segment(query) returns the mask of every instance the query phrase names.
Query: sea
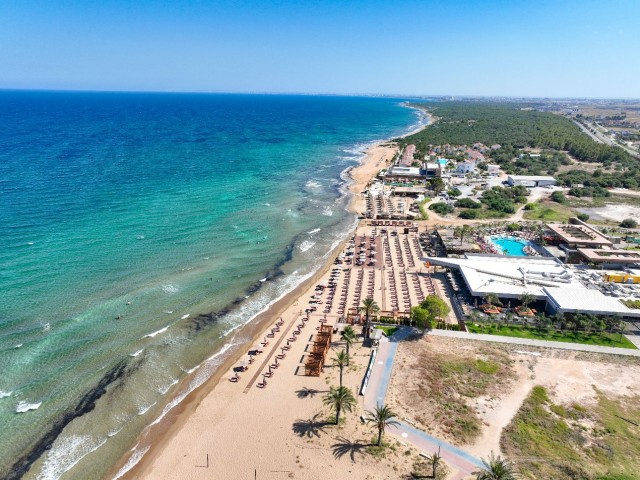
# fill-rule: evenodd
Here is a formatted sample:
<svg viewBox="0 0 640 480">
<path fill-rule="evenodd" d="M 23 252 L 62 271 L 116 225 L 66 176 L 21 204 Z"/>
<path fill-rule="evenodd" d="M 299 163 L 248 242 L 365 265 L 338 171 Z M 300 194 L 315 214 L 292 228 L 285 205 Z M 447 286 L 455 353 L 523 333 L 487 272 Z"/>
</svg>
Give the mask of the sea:
<svg viewBox="0 0 640 480">
<path fill-rule="evenodd" d="M 346 211 L 348 173 L 372 143 L 418 129 L 426 120 L 424 114 L 405 105 L 407 99 L 327 96 L 1 91 L 0 96 L 0 426 L 0 478 L 57 479 L 103 479 L 119 459 L 130 456 L 117 478 L 134 465 L 146 452 L 134 445 L 142 430 L 159 421 L 211 375 L 230 352 L 249 341 L 236 333 L 260 312 L 309 277 L 326 261 L 329 253 L 354 226 L 355 216 Z"/>
</svg>

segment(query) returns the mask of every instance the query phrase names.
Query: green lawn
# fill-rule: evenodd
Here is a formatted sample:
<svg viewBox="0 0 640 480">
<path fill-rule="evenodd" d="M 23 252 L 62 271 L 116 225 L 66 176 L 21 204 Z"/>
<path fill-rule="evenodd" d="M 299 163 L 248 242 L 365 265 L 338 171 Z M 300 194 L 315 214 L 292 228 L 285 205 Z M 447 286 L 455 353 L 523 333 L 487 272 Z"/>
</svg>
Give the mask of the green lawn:
<svg viewBox="0 0 640 480">
<path fill-rule="evenodd" d="M 565 222 L 571 217 L 575 216 L 578 212 L 564 205 L 553 202 L 545 202 L 537 203 L 535 209 L 525 211 L 523 215 L 525 219 L 530 220 Z"/>
<path fill-rule="evenodd" d="M 376 326 L 375 328 L 383 331 L 387 337 L 389 337 L 398 330 L 398 327 L 392 326 Z"/>
<path fill-rule="evenodd" d="M 470 332 L 514 337 L 564 342 L 624 348 L 636 349 L 632 342 L 627 339 L 624 335 L 603 333 L 604 334 L 586 334 L 582 332 L 575 332 L 543 331 L 533 328 L 526 328 L 515 326 L 501 326 L 499 330 L 494 326 L 490 326 L 476 325 L 470 322 L 466 324 Z"/>
</svg>

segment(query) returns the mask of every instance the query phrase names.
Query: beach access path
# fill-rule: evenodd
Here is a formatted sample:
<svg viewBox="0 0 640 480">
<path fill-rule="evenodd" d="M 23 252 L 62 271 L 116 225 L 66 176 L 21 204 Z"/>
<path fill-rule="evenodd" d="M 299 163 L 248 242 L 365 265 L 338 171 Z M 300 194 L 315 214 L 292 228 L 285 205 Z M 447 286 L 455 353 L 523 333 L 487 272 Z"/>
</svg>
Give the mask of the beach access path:
<svg viewBox="0 0 640 480">
<path fill-rule="evenodd" d="M 530 339 L 504 336 L 463 332 L 458 331 L 438 330 L 434 329 L 426 333 L 427 335 L 458 338 L 468 340 L 483 341 L 535 347 L 552 348 L 558 349 L 617 355 L 640 357 L 640 350 L 627 348 L 611 347 L 575 343 Z"/>
<path fill-rule="evenodd" d="M 482 466 L 482 461 L 461 449 L 428 434 L 414 427 L 409 419 L 397 419 L 401 425 L 387 428 L 386 432 L 398 438 L 400 442 L 412 444 L 424 454 L 429 455 L 439 451 L 442 457 L 455 472 L 451 480 L 461 480 L 466 478 Z M 365 410 L 373 411 L 377 405 L 383 405 L 391 378 L 393 365 L 399 342 L 404 340 L 413 333 L 411 328 L 402 328 L 389 338 L 383 337 L 380 343 L 365 394 L 364 403 Z"/>
</svg>

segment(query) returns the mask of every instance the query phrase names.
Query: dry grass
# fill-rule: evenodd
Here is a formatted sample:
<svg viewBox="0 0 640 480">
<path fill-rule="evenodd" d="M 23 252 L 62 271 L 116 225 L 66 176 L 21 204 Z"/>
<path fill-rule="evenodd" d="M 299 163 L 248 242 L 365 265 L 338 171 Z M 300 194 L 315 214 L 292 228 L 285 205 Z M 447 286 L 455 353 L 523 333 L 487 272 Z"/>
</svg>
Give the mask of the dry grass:
<svg viewBox="0 0 640 480">
<path fill-rule="evenodd" d="M 438 338 L 435 342 L 429 338 L 400 344 L 398 352 L 398 362 L 395 368 L 388 397 L 394 409 L 406 417 L 416 421 L 420 428 L 438 437 L 458 445 L 469 444 L 481 434 L 482 422 L 471 401 L 480 397 L 489 397 L 500 396 L 515 377 L 513 363 L 507 351 L 501 348 L 478 343 L 461 343 L 454 340 Z"/>
<path fill-rule="evenodd" d="M 585 407 L 575 403 L 563 404 L 553 403 L 551 392 L 538 385 L 533 390 L 509 426 L 505 429 L 501 441 L 502 447 L 509 457 L 515 460 L 523 476 L 530 479 L 549 478 L 560 480 L 582 479 L 587 480 L 632 480 L 640 469 L 640 428 L 632 422 L 640 420 L 640 396 L 608 398 L 602 392 L 597 392 L 597 405 Z"/>
</svg>

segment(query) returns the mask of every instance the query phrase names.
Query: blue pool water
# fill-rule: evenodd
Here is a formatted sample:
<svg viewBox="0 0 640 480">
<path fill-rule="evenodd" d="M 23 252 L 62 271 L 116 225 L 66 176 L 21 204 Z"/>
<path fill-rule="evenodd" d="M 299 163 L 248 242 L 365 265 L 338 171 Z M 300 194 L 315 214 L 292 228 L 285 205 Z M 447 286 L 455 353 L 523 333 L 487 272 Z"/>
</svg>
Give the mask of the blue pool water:
<svg viewBox="0 0 640 480">
<path fill-rule="evenodd" d="M 491 237 L 491 241 L 506 255 L 517 256 L 527 256 L 524 250 L 524 247 L 532 244 L 528 241 L 514 237 L 508 237 L 500 236 L 498 237 Z"/>
</svg>

